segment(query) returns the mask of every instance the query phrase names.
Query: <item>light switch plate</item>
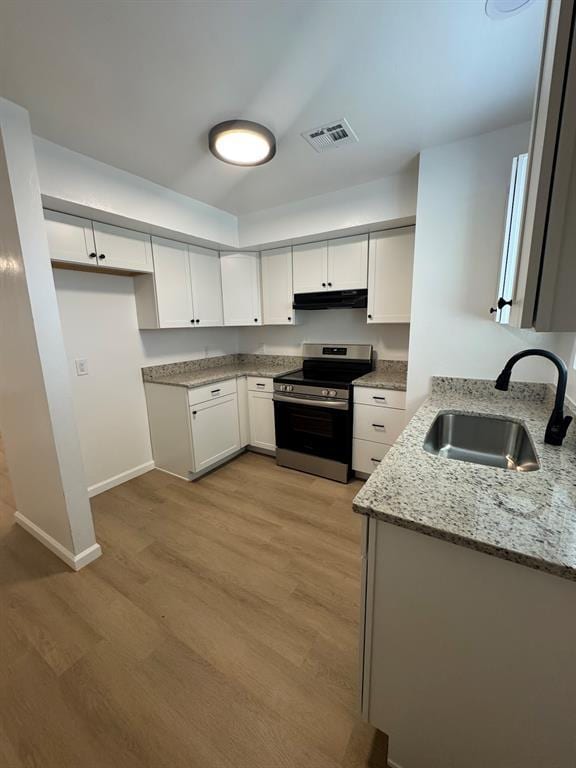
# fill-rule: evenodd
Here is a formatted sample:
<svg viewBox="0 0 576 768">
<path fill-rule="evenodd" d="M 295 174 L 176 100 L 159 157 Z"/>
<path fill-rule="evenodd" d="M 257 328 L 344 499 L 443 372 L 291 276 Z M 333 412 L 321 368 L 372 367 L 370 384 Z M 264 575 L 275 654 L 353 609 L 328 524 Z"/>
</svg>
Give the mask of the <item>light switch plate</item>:
<svg viewBox="0 0 576 768">
<path fill-rule="evenodd" d="M 75 363 L 76 373 L 77 376 L 81 376 L 88 375 L 89 371 L 88 370 L 88 360 L 84 358 L 79 359 L 75 359 Z"/>
</svg>

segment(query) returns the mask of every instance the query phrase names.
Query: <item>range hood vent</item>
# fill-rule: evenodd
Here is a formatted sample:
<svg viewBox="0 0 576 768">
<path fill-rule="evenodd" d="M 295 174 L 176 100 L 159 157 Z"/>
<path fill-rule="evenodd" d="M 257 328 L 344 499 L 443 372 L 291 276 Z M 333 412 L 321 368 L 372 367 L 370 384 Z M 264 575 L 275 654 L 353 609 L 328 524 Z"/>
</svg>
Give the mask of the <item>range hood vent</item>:
<svg viewBox="0 0 576 768">
<path fill-rule="evenodd" d="M 349 309 L 350 308 L 367 308 L 367 289 L 358 289 L 356 290 L 326 291 L 314 293 L 298 293 L 294 295 L 293 308 L 299 310 Z"/>
<path fill-rule="evenodd" d="M 358 139 L 350 125 L 346 119 L 340 119 L 316 128 L 312 129 L 301 134 L 306 141 L 318 152 L 323 152 L 334 147 L 341 146 L 352 143 L 357 143 Z"/>
</svg>

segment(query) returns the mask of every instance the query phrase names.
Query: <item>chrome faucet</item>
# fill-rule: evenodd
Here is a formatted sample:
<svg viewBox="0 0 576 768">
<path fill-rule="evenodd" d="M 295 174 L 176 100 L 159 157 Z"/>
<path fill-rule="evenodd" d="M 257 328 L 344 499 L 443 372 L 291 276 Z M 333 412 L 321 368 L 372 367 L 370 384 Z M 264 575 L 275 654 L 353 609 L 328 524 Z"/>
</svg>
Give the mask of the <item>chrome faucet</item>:
<svg viewBox="0 0 576 768">
<path fill-rule="evenodd" d="M 529 356 L 538 356 L 546 358 L 553 362 L 558 371 L 558 380 L 554 407 L 546 428 L 544 440 L 546 444 L 561 446 L 572 419 L 569 415 L 565 417 L 563 412 L 568 374 L 567 368 L 563 360 L 554 353 L 543 349 L 528 349 L 514 355 L 509 359 L 496 381 L 495 388 L 499 390 L 508 391 L 512 369 L 519 360 Z"/>
</svg>

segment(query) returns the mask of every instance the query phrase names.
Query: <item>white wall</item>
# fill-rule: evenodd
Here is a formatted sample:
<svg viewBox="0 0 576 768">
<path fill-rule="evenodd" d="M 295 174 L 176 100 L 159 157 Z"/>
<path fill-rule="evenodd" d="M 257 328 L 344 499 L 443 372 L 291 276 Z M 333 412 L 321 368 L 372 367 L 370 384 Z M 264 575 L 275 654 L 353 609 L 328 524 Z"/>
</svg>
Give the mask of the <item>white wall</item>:
<svg viewBox="0 0 576 768">
<path fill-rule="evenodd" d="M 326 232 L 336 234 L 340 230 L 356 227 L 366 227 L 376 222 L 399 221 L 414 217 L 416 209 L 417 179 L 416 163 L 411 171 L 387 177 L 360 185 L 305 199 L 281 206 L 239 216 L 239 238 L 241 247 L 248 248 L 257 245 L 304 238 Z"/>
<path fill-rule="evenodd" d="M 16 520 L 71 566 L 78 569 L 100 555 L 100 547 L 96 542 L 81 460 L 60 322 L 53 282 L 28 113 L 18 106 L 0 98 L 0 369 L 0 406 L 4 446 L 17 508 Z"/>
<path fill-rule="evenodd" d="M 108 481 L 120 475 L 127 476 L 150 468 L 152 459 L 145 399 L 141 375 L 141 366 L 237 352 L 238 334 L 236 329 L 195 329 L 140 331 L 137 326 L 133 279 L 129 277 L 62 270 L 53 270 L 63 330 L 81 446 L 88 486 L 92 492 L 104 490 Z M 89 375 L 76 377 L 74 361 L 77 357 L 88 359 Z"/>
<path fill-rule="evenodd" d="M 488 378 L 495 378 L 507 359 L 517 351 L 532 346 L 554 349 L 562 342 L 558 334 L 542 334 L 499 326 L 490 319 L 489 310 L 495 299 L 512 157 L 527 150 L 530 124 L 523 124 L 423 151 L 420 158 L 408 383 L 409 409 L 416 407 L 429 391 L 430 377 L 436 375 Z M 546 361 L 527 359 L 518 364 L 514 375 L 525 380 L 548 381 L 553 380 L 554 370 Z"/>
<path fill-rule="evenodd" d="M 109 214 L 143 231 L 148 231 L 148 225 L 162 229 L 167 236 L 172 232 L 185 234 L 195 239 L 214 242 L 233 247 L 238 247 L 238 223 L 235 215 L 173 191 L 142 178 L 102 163 L 35 136 L 34 143 L 42 196 Z"/>
<path fill-rule="evenodd" d="M 300 312 L 297 316 L 301 322 L 295 326 L 268 326 L 240 329 L 240 345 L 241 351 L 250 353 L 300 355 L 303 342 L 351 343 L 355 342 L 372 344 L 380 359 L 408 360 L 409 324 L 366 325 L 366 310 L 328 310 L 323 311 Z"/>
</svg>

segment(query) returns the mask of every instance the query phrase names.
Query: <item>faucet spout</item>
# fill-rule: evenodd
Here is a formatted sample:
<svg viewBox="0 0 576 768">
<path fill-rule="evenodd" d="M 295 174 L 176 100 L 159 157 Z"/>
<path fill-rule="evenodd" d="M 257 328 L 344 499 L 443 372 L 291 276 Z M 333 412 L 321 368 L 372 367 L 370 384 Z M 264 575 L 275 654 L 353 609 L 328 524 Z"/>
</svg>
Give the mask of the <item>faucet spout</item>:
<svg viewBox="0 0 576 768">
<path fill-rule="evenodd" d="M 528 349 L 514 355 L 510 358 L 497 378 L 495 385 L 496 390 L 508 391 L 513 366 L 520 360 L 529 356 L 539 356 L 548 359 L 556 366 L 558 373 L 558 380 L 554 407 L 546 428 L 544 441 L 548 444 L 560 446 L 563 442 L 572 419 L 570 416 L 564 416 L 564 403 L 567 385 L 568 373 L 566 365 L 562 359 L 554 353 L 543 349 Z"/>
</svg>

